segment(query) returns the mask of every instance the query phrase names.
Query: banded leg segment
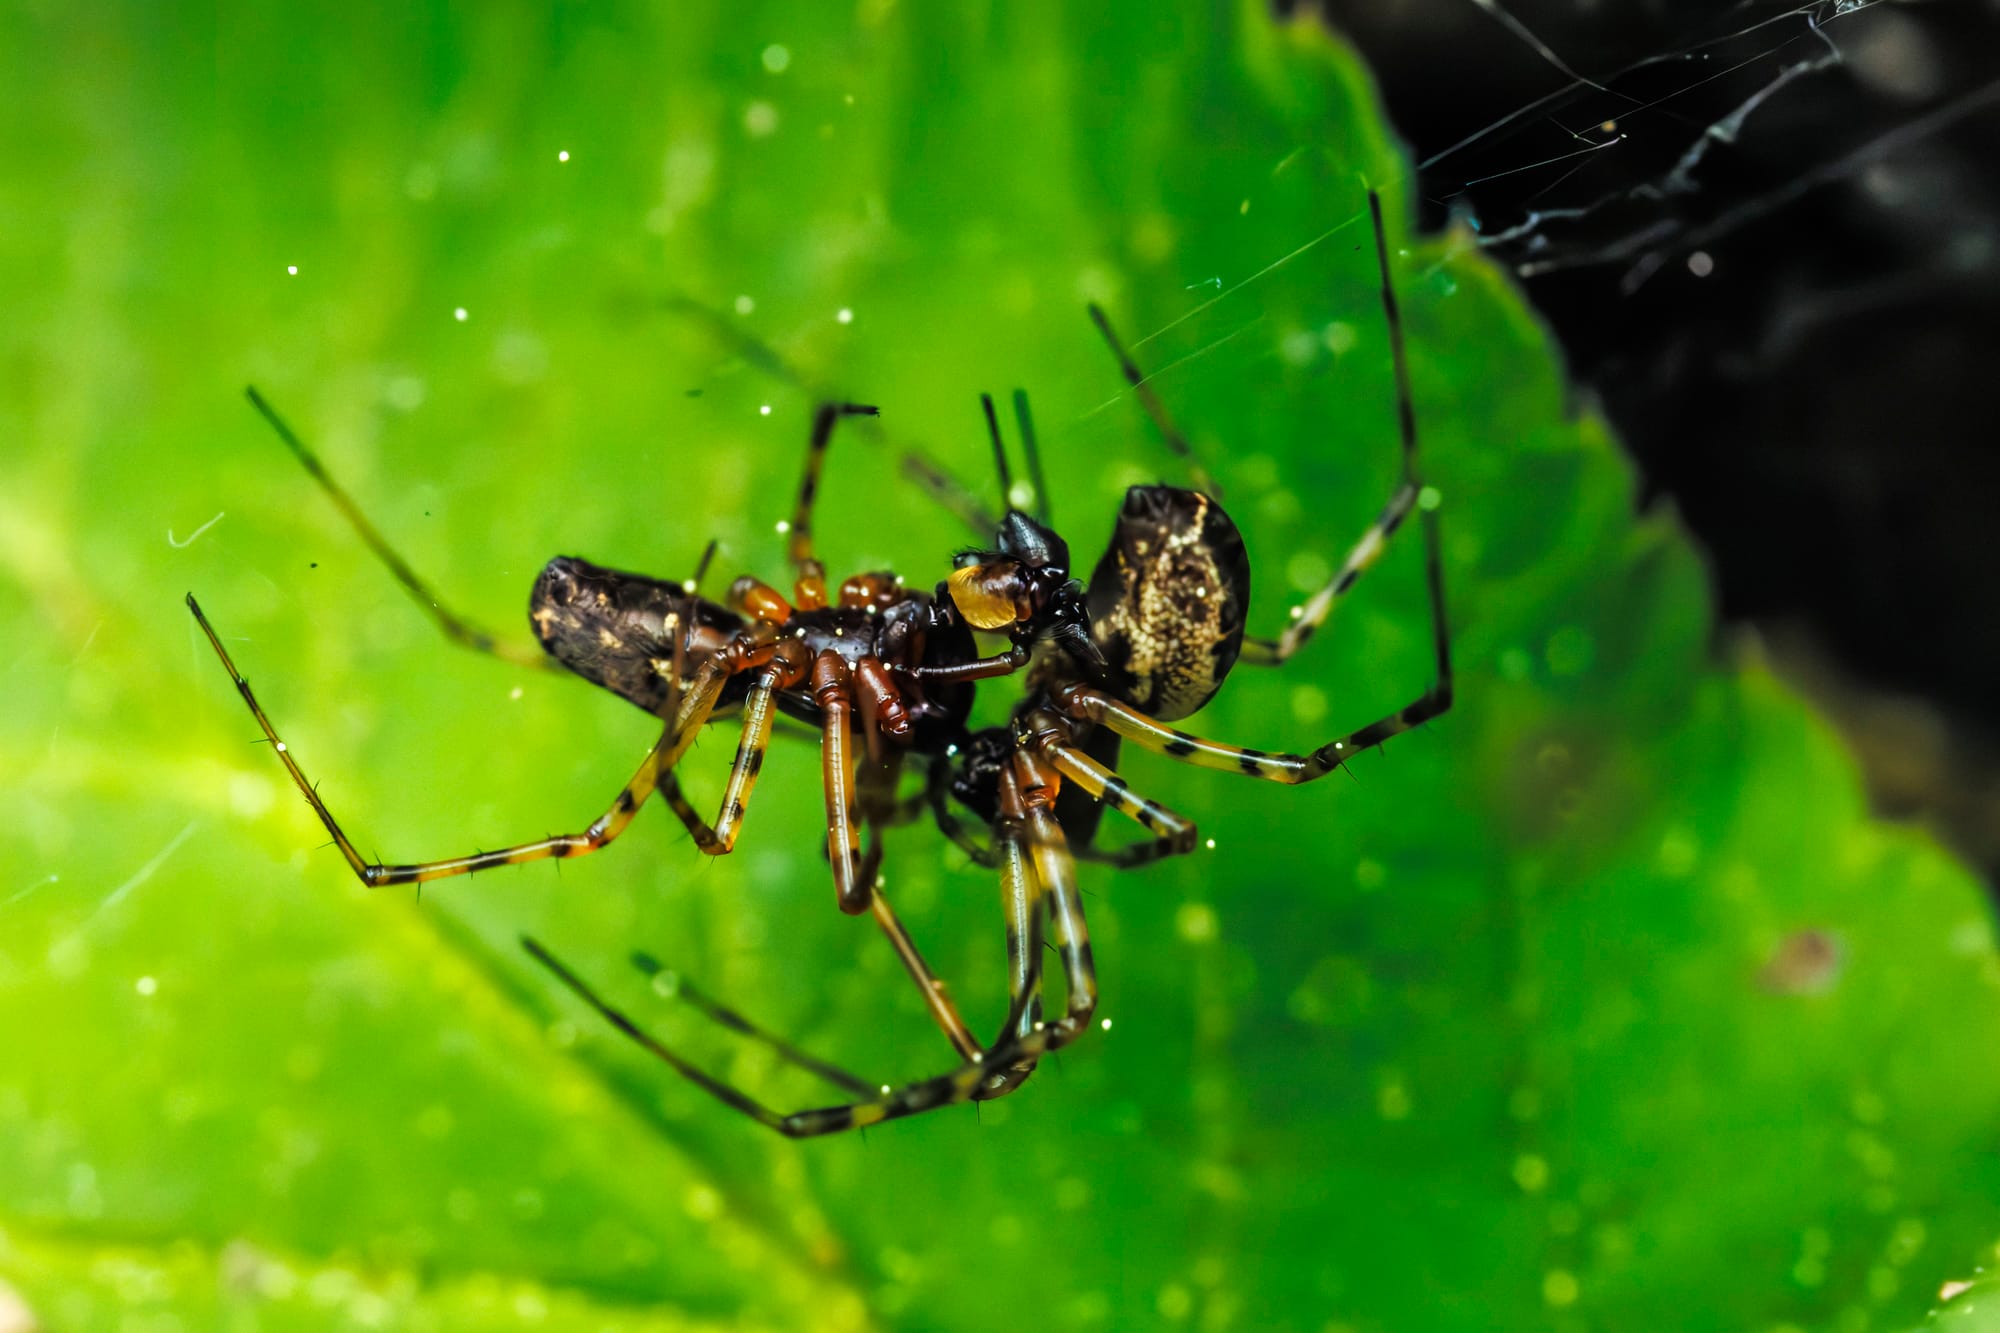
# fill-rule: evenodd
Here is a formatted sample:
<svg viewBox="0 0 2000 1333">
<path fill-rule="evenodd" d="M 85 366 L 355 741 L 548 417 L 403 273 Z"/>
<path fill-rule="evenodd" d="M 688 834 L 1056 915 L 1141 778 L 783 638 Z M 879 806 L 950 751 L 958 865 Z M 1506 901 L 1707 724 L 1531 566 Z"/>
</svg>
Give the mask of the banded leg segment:
<svg viewBox="0 0 2000 1333">
<path fill-rule="evenodd" d="M 1022 814 L 1003 815 L 996 826 L 994 852 L 999 871 L 1003 912 L 1006 920 L 1006 944 L 1010 1006 L 998 1041 L 1023 1037 L 1035 1029 L 1041 1020 L 1041 954 L 1044 937 L 1044 919 L 1040 883 L 1029 858 L 1023 836 Z"/>
<path fill-rule="evenodd" d="M 818 609 L 826 604 L 825 569 L 814 553 L 812 517 L 826 450 L 839 419 L 850 416 L 879 416 L 879 407 L 854 403 L 824 403 L 816 410 L 806 461 L 790 529 L 788 555 L 797 570 L 796 602 L 801 609 Z"/>
<path fill-rule="evenodd" d="M 501 640 L 450 610 L 391 546 L 348 493 L 334 481 L 315 454 L 308 449 L 253 385 L 244 390 L 249 402 L 338 509 L 365 544 L 388 568 L 390 573 L 447 637 L 463 646 L 530 669 L 555 670 L 561 665 L 539 648 Z"/>
<path fill-rule="evenodd" d="M 707 719 L 731 670 L 719 661 L 703 665 L 681 707 L 608 810 L 581 833 L 560 835 L 490 852 L 419 863 L 395 865 L 370 862 L 361 856 L 292 756 L 192 595 L 186 601 L 263 733 L 357 877 L 368 887 L 422 882 L 546 858 L 565 858 L 592 853 L 618 837 L 657 787 L 660 773 L 672 768 Z"/>
<path fill-rule="evenodd" d="M 1422 511 L 1428 593 L 1431 601 L 1438 683 L 1434 690 L 1448 704 L 1452 692 L 1436 494 L 1424 492 L 1419 459 L 1419 440 L 1399 304 L 1394 289 L 1379 195 L 1371 189 L 1369 199 L 1384 316 L 1389 336 L 1396 387 L 1402 479 L 1398 489 L 1374 526 L 1366 533 L 1330 582 L 1303 608 L 1298 621 L 1275 640 L 1245 638 L 1241 660 L 1263 665 L 1279 665 L 1309 639 L 1336 601 L 1377 557 L 1414 506 Z"/>
<path fill-rule="evenodd" d="M 831 650 L 824 650 L 814 662 L 812 680 L 814 695 L 822 714 L 822 755 L 828 856 L 836 890 L 837 904 L 844 913 L 855 915 L 867 910 L 873 885 L 863 878 L 855 784 L 855 759 L 851 743 L 852 704 L 849 669 L 844 659 Z"/>
<path fill-rule="evenodd" d="M 1413 506 L 1420 512 L 1424 535 L 1427 586 L 1430 599 L 1435 675 L 1432 687 L 1405 708 L 1304 755 L 1270 753 L 1205 740 L 1164 725 L 1087 686 L 1067 686 L 1056 691 L 1056 706 L 1070 716 L 1104 725 L 1136 743 L 1190 764 L 1288 783 L 1312 781 L 1342 765 L 1352 755 L 1444 713 L 1451 706 L 1454 688 L 1444 592 L 1438 514 L 1421 487 L 1418 438 L 1400 315 L 1394 291 L 1378 195 L 1369 192 L 1385 320 L 1388 325 L 1397 387 L 1403 482 L 1383 516 L 1358 545 L 1340 574 L 1314 598 L 1314 615 L 1301 616 L 1301 625 L 1277 641 L 1246 641 L 1246 659 L 1271 663 L 1281 661 L 1304 642 L 1335 600 L 1373 560 Z"/>
<path fill-rule="evenodd" d="M 1410 705 L 1378 721 L 1305 754 L 1268 752 L 1205 739 L 1160 723 L 1125 704 L 1085 685 L 1059 687 L 1054 701 L 1058 708 L 1073 718 L 1108 727 L 1135 744 L 1195 766 L 1289 784 L 1309 783 L 1333 771 L 1359 752 L 1444 713 L 1451 705 L 1451 684 L 1448 676 Z"/>
<path fill-rule="evenodd" d="M 1096 799 L 1134 820 L 1154 836 L 1115 851 L 1084 848 L 1079 855 L 1126 869 L 1195 850 L 1198 829 L 1192 820 L 1131 789 L 1120 775 L 1063 740 L 1055 727 L 1044 725 L 1036 733 L 1036 747 L 1064 777 Z"/>
<path fill-rule="evenodd" d="M 1337 601 L 1353 588 L 1360 575 L 1374 564 L 1416 504 L 1420 493 L 1416 484 L 1407 481 L 1398 488 L 1383 511 L 1355 545 L 1334 575 L 1300 608 L 1296 619 L 1276 639 L 1245 635 L 1239 661 L 1253 665 L 1280 666 L 1307 643 L 1329 615 Z"/>
<path fill-rule="evenodd" d="M 1050 937 L 1063 966 L 1067 994 L 1065 1016 L 1048 1027 L 1048 1050 L 1060 1049 L 1085 1031 L 1097 1004 L 1094 962 L 1075 874 L 1074 862 L 1053 812 L 1057 778 L 1038 756 L 1025 750 L 1016 754 L 1014 764 L 1024 803 L 1023 835 L 1033 860 L 1035 877 L 1047 904 Z"/>
<path fill-rule="evenodd" d="M 760 674 L 745 699 L 743 728 L 714 826 L 708 825 L 688 802 L 671 774 L 660 783 L 664 800 L 688 830 L 699 848 L 708 855 L 726 855 L 732 852 L 766 755 L 775 711 L 775 692 L 796 682 L 796 674 L 775 661 Z"/>
<path fill-rule="evenodd" d="M 1220 491 L 1183 434 L 1172 421 L 1149 380 L 1132 358 L 1112 327 L 1102 307 L 1093 302 L 1087 307 L 1090 317 L 1116 359 L 1128 384 L 1165 443 L 1190 469 L 1195 489 L 1220 498 Z"/>
</svg>

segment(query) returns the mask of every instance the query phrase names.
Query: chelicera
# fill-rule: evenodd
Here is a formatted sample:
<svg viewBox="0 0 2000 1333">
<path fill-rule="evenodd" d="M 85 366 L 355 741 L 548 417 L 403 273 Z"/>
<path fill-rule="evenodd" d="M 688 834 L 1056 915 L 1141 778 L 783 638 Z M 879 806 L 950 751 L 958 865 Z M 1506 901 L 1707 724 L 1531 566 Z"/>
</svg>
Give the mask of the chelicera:
<svg viewBox="0 0 2000 1333">
<path fill-rule="evenodd" d="M 656 793 L 708 854 L 734 848 L 779 713 L 819 730 L 828 861 L 840 910 L 875 918 L 959 1060 L 950 1072 L 899 1087 L 872 1084 L 795 1049 L 683 983 L 680 997 L 844 1090 L 844 1104 L 782 1115 L 693 1065 L 643 1030 L 534 939 L 523 946 L 573 992 L 643 1047 L 722 1101 L 788 1137 L 829 1133 L 1014 1091 L 1042 1058 L 1088 1030 L 1098 998 L 1076 867 L 1079 858 L 1130 867 L 1195 848 L 1195 823 L 1131 788 L 1116 769 L 1124 742 L 1194 765 L 1287 784 L 1311 781 L 1340 767 L 1350 756 L 1447 711 L 1453 691 L 1434 496 L 1420 483 L 1414 415 L 1378 200 L 1370 196 L 1400 411 L 1402 478 L 1382 514 L 1281 636 L 1246 635 L 1251 572 L 1242 537 L 1197 466 L 1197 487 L 1139 486 L 1127 491 L 1110 544 L 1085 585 L 1071 576 L 1069 550 L 1050 522 L 1046 488 L 1036 484 L 1036 513 L 1008 506 L 988 547 L 964 553 L 929 594 L 884 571 L 855 574 L 833 589 L 815 552 L 812 519 L 824 456 L 840 420 L 877 409 L 843 402 L 817 409 L 789 534 L 792 597 L 745 575 L 720 603 L 700 596 L 697 578 L 672 583 L 558 556 L 538 576 L 529 604 L 539 655 L 492 638 L 444 607 L 254 388 L 249 399 L 374 551 L 451 639 L 537 669 L 567 669 L 661 719 L 660 737 L 606 811 L 583 831 L 476 854 L 410 864 L 371 863 L 357 851 L 281 739 L 192 595 L 187 602 L 259 726 L 357 877 L 370 886 L 421 882 L 535 860 L 590 854 L 614 840 Z M 1421 516 L 1437 676 L 1408 707 L 1302 753 L 1274 753 L 1207 740 L 1170 725 L 1205 705 L 1237 663 L 1278 666 L 1298 651 L 1413 512 Z M 944 834 L 999 875 L 1006 915 L 1010 1008 L 995 1040 L 978 1040 L 892 910 L 879 882 L 882 830 L 928 810 Z M 675 767 L 703 725 L 739 717 L 740 738 L 713 824 L 681 792 Z M 1192 463 L 1191 453 L 1100 310 L 1091 308 L 1129 383 L 1169 445 Z M 1023 692 L 1004 725 L 973 730 L 967 724 L 978 681 L 1016 677 Z M 1130 817 L 1151 836 L 1114 852 L 1095 845 L 1104 809 Z M 1054 946 L 1067 992 L 1061 1017 L 1043 1018 L 1043 946 Z M 1012 494 L 991 399 L 984 402 L 1004 495 Z M 1041 480 L 1024 396 L 1015 399 L 1029 465 Z M 923 791 L 901 794 L 904 766 L 921 767 Z"/>
</svg>

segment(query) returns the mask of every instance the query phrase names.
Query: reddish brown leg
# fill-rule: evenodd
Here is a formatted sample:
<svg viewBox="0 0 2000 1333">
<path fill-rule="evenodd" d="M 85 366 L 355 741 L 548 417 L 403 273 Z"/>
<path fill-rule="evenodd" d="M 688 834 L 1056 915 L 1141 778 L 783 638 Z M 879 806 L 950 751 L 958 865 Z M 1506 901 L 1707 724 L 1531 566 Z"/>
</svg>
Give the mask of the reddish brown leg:
<svg viewBox="0 0 2000 1333">
<path fill-rule="evenodd" d="M 851 714 L 850 673 L 844 659 L 831 649 L 822 651 L 812 666 L 811 685 L 822 714 L 822 753 L 829 855 L 839 908 L 850 916 L 868 910 L 872 886 L 861 878 L 862 862 L 854 797 L 854 759 L 851 748 Z"/>
</svg>

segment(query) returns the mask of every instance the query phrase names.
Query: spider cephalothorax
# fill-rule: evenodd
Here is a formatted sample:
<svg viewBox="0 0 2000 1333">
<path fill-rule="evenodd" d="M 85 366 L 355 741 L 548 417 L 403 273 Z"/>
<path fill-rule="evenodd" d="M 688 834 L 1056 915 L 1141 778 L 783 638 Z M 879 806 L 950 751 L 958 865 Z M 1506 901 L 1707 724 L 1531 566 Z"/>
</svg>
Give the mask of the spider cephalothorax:
<svg viewBox="0 0 2000 1333">
<path fill-rule="evenodd" d="M 1009 509 L 999 523 L 995 549 L 961 551 L 954 559 L 955 571 L 938 587 L 937 600 L 953 604 L 966 623 L 976 630 L 1007 633 L 1017 648 L 1024 651 L 1043 638 L 1054 643 L 1095 678 L 1101 676 L 1106 664 L 1091 632 L 1091 618 L 1083 585 L 1071 577 L 1068 544 L 1051 529 L 1021 510 Z"/>
</svg>

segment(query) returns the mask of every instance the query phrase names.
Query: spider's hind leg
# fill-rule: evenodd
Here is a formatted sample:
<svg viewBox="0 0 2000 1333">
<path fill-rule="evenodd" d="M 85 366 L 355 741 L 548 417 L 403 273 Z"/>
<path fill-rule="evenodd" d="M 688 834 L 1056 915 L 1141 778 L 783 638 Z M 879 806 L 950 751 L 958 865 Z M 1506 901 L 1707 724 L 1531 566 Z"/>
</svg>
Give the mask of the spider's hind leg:
<svg viewBox="0 0 2000 1333">
<path fill-rule="evenodd" d="M 448 608 L 389 543 L 344 488 L 334 481 L 319 459 L 252 385 L 245 389 L 246 398 L 341 513 L 369 549 L 382 561 L 396 580 L 450 640 L 465 647 L 523 667 L 540 670 L 558 670 L 561 665 L 540 649 L 502 640 Z"/>
<path fill-rule="evenodd" d="M 647 976 L 659 993 L 690 1006 L 714 1023 L 772 1051 L 785 1062 L 810 1073 L 855 1096 L 875 1095 L 880 1088 L 834 1064 L 815 1056 L 783 1038 L 753 1023 L 739 1012 L 708 995 L 692 981 L 643 952 L 636 951 L 630 956 L 634 966 Z M 546 963 L 546 951 L 529 944 L 530 952 Z"/>
<path fill-rule="evenodd" d="M 1043 1029 L 974 1057 L 945 1074 L 895 1087 L 880 1084 L 872 1088 L 833 1066 L 815 1070 L 845 1088 L 848 1080 L 866 1090 L 849 1103 L 782 1114 L 699 1067 L 649 1033 L 603 997 L 532 937 L 523 936 L 523 948 L 573 994 L 631 1040 L 717 1100 L 778 1133 L 791 1138 L 818 1137 L 978 1099 L 989 1078 L 988 1066 L 1033 1061 L 1049 1048 L 1052 1029 Z"/>
<path fill-rule="evenodd" d="M 796 569 L 795 601 L 800 610 L 814 610 L 826 604 L 825 566 L 816 558 L 813 537 L 813 515 L 826 451 L 836 426 L 842 418 L 854 416 L 880 416 L 878 407 L 847 402 L 823 403 L 817 408 L 795 509 L 789 527 L 788 555 Z"/>
</svg>

